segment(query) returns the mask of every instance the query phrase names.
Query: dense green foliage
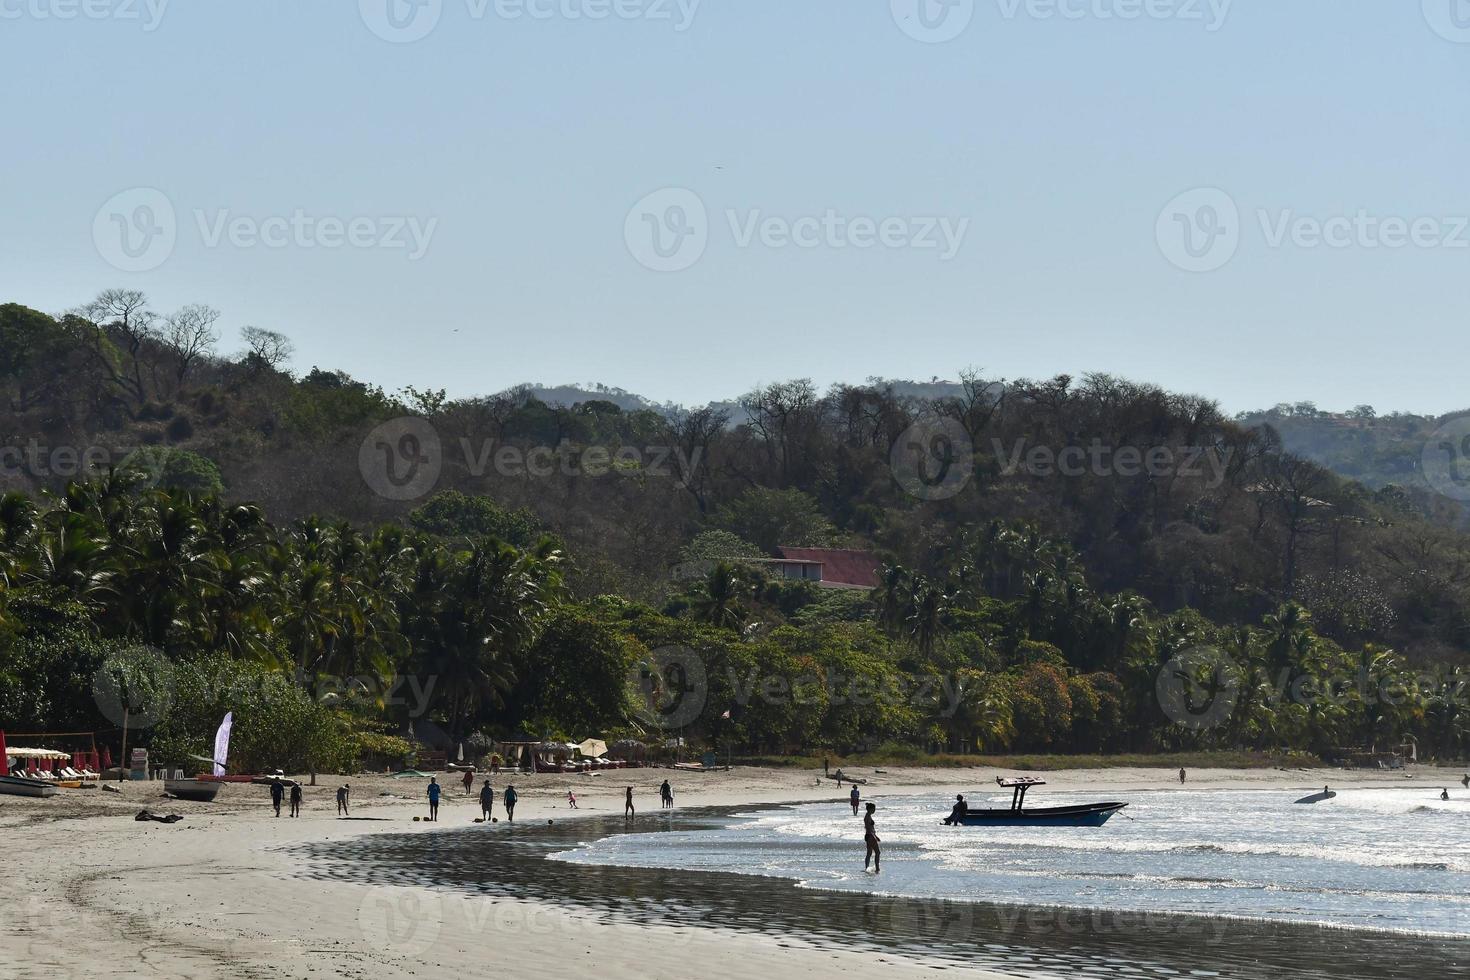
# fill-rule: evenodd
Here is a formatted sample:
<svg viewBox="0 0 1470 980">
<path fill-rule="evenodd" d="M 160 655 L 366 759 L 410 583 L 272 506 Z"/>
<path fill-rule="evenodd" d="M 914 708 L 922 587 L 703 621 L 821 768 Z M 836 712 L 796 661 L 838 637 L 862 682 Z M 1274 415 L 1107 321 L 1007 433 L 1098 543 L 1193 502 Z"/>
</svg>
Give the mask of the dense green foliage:
<svg viewBox="0 0 1470 980">
<path fill-rule="evenodd" d="M 766 386 L 730 409 L 662 410 L 601 398 L 560 406 L 519 390 L 463 402 L 411 388 L 396 397 L 330 370 L 290 375 L 286 339 L 251 327 L 240 356 L 218 357 L 211 337 L 185 350 L 138 294 L 115 290 L 58 319 L 16 306 L 0 307 L 0 446 L 11 446 L 0 505 L 0 726 L 100 728 L 93 680 L 141 646 L 177 666 L 178 704 L 138 736 L 172 754 L 197 752 L 224 710 L 250 711 L 241 742 L 258 764 L 335 766 L 408 752 L 394 733 L 451 743 L 488 734 L 685 736 L 708 745 L 775 754 L 818 748 L 1057 752 L 1396 747 L 1407 736 L 1439 756 L 1466 751 L 1466 650 L 1470 645 L 1470 541 L 1443 517 L 1453 504 L 1408 484 L 1355 483 L 1285 450 L 1277 429 L 1224 419 L 1212 402 L 1101 376 L 1001 383 L 974 377 L 930 392 L 881 381 L 819 393 L 805 380 Z M 432 430 L 436 482 L 407 501 L 375 488 L 359 452 L 381 423 L 411 414 Z M 870 549 L 884 560 L 883 582 L 872 594 L 774 578 L 764 558 L 796 545 Z M 917 462 L 956 479 L 940 494 L 905 470 L 914 433 L 940 428 L 947 455 Z M 1225 692 L 1234 708 L 1208 725 L 1191 724 L 1197 703 Z M 222 680 L 239 676 L 254 685 L 237 707 Z M 1188 693 L 1184 712 L 1162 692 L 1172 684 Z"/>
</svg>

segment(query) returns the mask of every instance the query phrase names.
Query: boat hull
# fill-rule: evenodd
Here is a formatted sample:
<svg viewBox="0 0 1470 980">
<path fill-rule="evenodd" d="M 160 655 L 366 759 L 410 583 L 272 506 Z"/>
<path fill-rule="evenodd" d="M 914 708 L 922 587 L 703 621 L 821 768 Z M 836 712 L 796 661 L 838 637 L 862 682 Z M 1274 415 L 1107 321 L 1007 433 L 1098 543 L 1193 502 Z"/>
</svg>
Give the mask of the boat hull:
<svg viewBox="0 0 1470 980">
<path fill-rule="evenodd" d="M 222 784 L 218 782 L 187 779 L 181 780 L 165 780 L 165 792 L 170 796 L 183 800 L 202 802 L 213 802 L 219 793 Z"/>
<path fill-rule="evenodd" d="M 56 795 L 58 789 L 55 785 L 26 778 L 7 776 L 0 776 L 0 794 L 30 797 L 48 797 Z"/>
<path fill-rule="evenodd" d="M 1129 804 L 1112 802 L 1060 807 L 1025 809 L 1000 809 L 972 810 L 958 820 L 958 824 L 964 826 L 1009 827 L 1039 826 L 1044 827 L 1099 827 Z"/>
</svg>

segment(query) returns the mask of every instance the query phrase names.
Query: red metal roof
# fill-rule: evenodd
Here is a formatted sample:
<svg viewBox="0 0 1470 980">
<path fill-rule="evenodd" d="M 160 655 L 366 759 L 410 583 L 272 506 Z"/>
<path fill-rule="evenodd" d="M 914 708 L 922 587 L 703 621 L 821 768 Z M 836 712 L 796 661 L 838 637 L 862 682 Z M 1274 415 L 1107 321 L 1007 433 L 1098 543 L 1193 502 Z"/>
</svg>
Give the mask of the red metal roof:
<svg viewBox="0 0 1470 980">
<path fill-rule="evenodd" d="M 858 550 L 780 547 L 782 558 L 799 561 L 816 562 L 823 564 L 823 583 L 873 588 L 878 587 L 880 563 L 874 553 Z"/>
</svg>

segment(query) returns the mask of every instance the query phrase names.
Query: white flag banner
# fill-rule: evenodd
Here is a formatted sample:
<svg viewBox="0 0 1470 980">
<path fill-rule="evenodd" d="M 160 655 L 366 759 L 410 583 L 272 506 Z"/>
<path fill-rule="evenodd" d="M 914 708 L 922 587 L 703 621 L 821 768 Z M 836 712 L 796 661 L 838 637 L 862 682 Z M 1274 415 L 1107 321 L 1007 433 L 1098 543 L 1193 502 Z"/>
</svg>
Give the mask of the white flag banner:
<svg viewBox="0 0 1470 980">
<path fill-rule="evenodd" d="M 229 742 L 231 733 L 233 713 L 229 712 L 225 717 L 217 732 L 214 750 L 214 776 L 225 776 L 225 767 L 228 757 Z"/>
</svg>

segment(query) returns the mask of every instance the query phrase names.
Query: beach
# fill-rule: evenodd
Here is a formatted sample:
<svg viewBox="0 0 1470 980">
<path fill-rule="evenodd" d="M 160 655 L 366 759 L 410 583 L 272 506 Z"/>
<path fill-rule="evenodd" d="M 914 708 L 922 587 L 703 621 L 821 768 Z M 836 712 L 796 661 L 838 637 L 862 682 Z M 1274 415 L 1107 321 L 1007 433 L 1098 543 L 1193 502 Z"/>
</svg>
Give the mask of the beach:
<svg viewBox="0 0 1470 980">
<path fill-rule="evenodd" d="M 728 772 L 690 773 L 661 769 L 627 770 L 593 776 L 501 775 L 493 779 L 497 794 L 513 781 L 520 795 L 516 824 L 472 825 L 479 812 L 477 795 L 466 796 L 454 774 L 443 774 L 444 795 L 438 824 L 412 821 L 425 815 L 424 780 L 325 776 L 306 791 L 302 818 L 273 817 L 265 787 L 229 785 L 212 805 L 165 799 L 160 783 L 125 783 L 122 792 L 66 791 L 51 799 L 0 798 L 7 867 L 0 884 L 0 941 L 7 953 L 0 975 L 17 977 L 410 976 L 512 973 L 519 977 L 679 977 L 713 972 L 723 977 L 926 976 L 955 964 L 908 951 L 855 951 L 806 936 L 676 921 L 609 919 L 574 903 L 499 894 L 491 900 L 450 884 L 348 881 L 319 873 L 302 851 L 345 852 L 365 835 L 441 835 L 423 844 L 457 848 L 464 840 L 447 832 L 530 835 L 548 822 L 621 816 L 624 786 L 634 786 L 642 821 L 652 830 L 658 818 L 657 785 L 672 779 L 680 809 L 841 800 L 846 792 L 811 770 L 738 768 Z M 1189 772 L 1187 790 L 1338 790 L 1457 786 L 1459 771 L 1417 768 L 1401 773 L 1324 770 L 1199 770 Z M 868 797 L 933 795 L 938 808 L 954 794 L 993 787 L 996 769 L 891 769 L 881 774 L 865 769 L 848 771 L 871 781 L 862 791 Z M 1097 769 L 1044 773 L 1051 789 L 1127 800 L 1127 794 L 1180 791 L 1176 769 Z M 344 780 L 352 784 L 352 820 L 336 818 L 334 791 Z M 185 817 L 173 826 L 133 820 L 142 808 Z M 964 975 L 1050 975 L 962 969 Z M 567 808 L 567 789 L 576 791 L 580 810 Z M 861 861 L 860 835 L 854 838 L 854 860 Z"/>
</svg>

